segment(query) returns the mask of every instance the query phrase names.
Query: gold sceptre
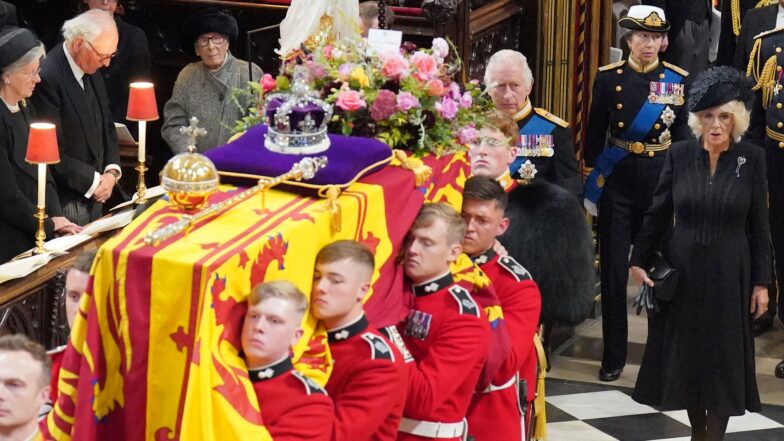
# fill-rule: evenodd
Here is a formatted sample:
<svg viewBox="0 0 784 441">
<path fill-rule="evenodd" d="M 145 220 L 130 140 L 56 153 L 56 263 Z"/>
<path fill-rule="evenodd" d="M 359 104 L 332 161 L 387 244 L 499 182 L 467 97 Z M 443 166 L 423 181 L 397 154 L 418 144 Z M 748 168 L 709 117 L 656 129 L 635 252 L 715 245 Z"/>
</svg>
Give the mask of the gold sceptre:
<svg viewBox="0 0 784 441">
<path fill-rule="evenodd" d="M 179 233 L 187 230 L 199 221 L 207 218 L 236 205 L 258 193 L 265 191 L 286 181 L 293 180 L 312 179 L 318 170 L 325 168 L 328 162 L 326 156 L 304 158 L 293 165 L 289 172 L 273 178 L 263 178 L 259 180 L 258 184 L 230 198 L 191 215 L 185 215 L 179 220 L 156 230 L 147 233 L 144 240 L 147 245 L 157 246 L 163 241 Z"/>
</svg>

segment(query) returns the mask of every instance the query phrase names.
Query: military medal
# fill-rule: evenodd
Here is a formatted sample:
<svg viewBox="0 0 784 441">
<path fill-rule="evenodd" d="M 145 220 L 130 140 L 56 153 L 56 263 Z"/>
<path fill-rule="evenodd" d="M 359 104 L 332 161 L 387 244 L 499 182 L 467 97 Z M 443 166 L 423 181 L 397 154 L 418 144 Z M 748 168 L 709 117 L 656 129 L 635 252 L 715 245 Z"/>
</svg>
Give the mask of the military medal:
<svg viewBox="0 0 784 441">
<path fill-rule="evenodd" d="M 685 101 L 684 97 L 685 93 L 684 85 L 679 83 L 655 82 L 650 82 L 649 91 L 649 102 L 657 104 L 664 104 L 683 105 Z"/>
<path fill-rule="evenodd" d="M 411 310 L 407 318 L 405 332 L 406 335 L 423 340 L 427 337 L 432 320 L 432 316 L 433 315 L 416 310 Z"/>
<path fill-rule="evenodd" d="M 547 134 L 521 135 L 519 137 L 519 151 L 518 155 L 524 157 L 552 157 L 554 154 L 554 139 L 553 135 Z"/>
<path fill-rule="evenodd" d="M 535 166 L 530 160 L 526 160 L 524 164 L 522 164 L 518 171 L 519 176 L 523 179 L 529 180 L 534 179 L 537 172 L 537 170 Z"/>
</svg>

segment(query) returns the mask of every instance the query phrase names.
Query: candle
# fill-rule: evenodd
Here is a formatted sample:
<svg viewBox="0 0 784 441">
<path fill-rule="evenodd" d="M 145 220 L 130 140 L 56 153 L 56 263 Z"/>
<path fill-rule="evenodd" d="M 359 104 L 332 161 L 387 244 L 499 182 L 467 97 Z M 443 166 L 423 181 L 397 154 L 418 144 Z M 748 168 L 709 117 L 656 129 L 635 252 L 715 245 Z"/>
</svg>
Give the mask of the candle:
<svg viewBox="0 0 784 441">
<path fill-rule="evenodd" d="M 46 163 L 38 163 L 38 196 L 37 207 L 45 207 L 45 194 L 46 172 Z"/>
<path fill-rule="evenodd" d="M 146 121 L 140 119 L 139 124 L 139 132 L 138 155 L 138 162 L 145 162 L 146 152 Z"/>
</svg>

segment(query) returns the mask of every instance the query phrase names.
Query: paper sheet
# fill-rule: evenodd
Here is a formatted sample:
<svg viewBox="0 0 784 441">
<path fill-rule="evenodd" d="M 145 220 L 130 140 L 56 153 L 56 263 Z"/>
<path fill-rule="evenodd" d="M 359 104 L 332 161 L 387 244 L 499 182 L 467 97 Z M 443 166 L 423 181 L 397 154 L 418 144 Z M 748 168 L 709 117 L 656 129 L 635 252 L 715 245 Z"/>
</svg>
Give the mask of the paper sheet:
<svg viewBox="0 0 784 441">
<path fill-rule="evenodd" d="M 97 220 L 85 226 L 80 234 L 95 235 L 103 232 L 121 228 L 129 224 L 133 220 L 134 210 L 129 210 L 123 212 L 117 213 L 109 217 Z"/>
<path fill-rule="evenodd" d="M 33 255 L 29 257 L 13 261 L 0 265 L 0 283 L 26 276 L 45 265 L 54 258 L 63 254 L 61 253 L 44 253 L 37 255 Z"/>
</svg>

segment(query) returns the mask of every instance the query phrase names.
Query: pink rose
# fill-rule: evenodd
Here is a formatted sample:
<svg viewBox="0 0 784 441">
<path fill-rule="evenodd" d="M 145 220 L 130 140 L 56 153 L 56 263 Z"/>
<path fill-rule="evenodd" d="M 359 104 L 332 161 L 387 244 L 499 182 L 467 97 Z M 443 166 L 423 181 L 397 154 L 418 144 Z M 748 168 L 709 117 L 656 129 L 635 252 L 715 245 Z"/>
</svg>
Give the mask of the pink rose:
<svg viewBox="0 0 784 441">
<path fill-rule="evenodd" d="M 336 103 L 338 107 L 346 111 L 352 112 L 358 110 L 362 108 L 366 108 L 367 105 L 362 96 L 358 91 L 350 90 L 341 90 L 338 95 L 337 101 Z"/>
<path fill-rule="evenodd" d="M 435 103 L 435 108 L 437 112 L 441 115 L 441 117 L 447 120 L 453 120 L 458 112 L 458 105 L 456 101 L 444 96 L 440 102 Z"/>
<path fill-rule="evenodd" d="M 408 74 L 409 64 L 407 60 L 397 51 L 392 51 L 381 55 L 380 59 L 382 62 L 382 67 L 381 72 L 384 77 L 391 80 L 399 80 L 404 76 Z"/>
<path fill-rule="evenodd" d="M 277 85 L 275 79 L 272 75 L 268 74 L 264 74 L 259 82 L 263 89 L 265 93 L 267 93 L 275 89 Z"/>
<path fill-rule="evenodd" d="M 425 86 L 425 90 L 428 95 L 433 96 L 443 96 L 446 92 L 443 82 L 439 79 L 435 79 L 428 82 Z"/>
<path fill-rule="evenodd" d="M 306 61 L 306 66 L 312 78 L 318 79 L 322 79 L 326 76 L 326 72 L 323 66 L 310 60 Z"/>
<path fill-rule="evenodd" d="M 396 109 L 396 97 L 394 93 L 388 90 L 383 89 L 379 90 L 378 94 L 370 109 L 371 117 L 374 121 L 379 121 L 387 119 L 395 113 Z"/>
<path fill-rule="evenodd" d="M 333 49 L 335 48 L 331 45 L 327 45 L 323 48 L 323 52 L 324 56 L 328 59 L 331 59 L 333 54 Z"/>
<path fill-rule="evenodd" d="M 460 107 L 465 108 L 470 108 L 473 104 L 473 99 L 472 95 L 468 92 L 464 92 L 462 96 L 459 100 Z"/>
<path fill-rule="evenodd" d="M 431 78 L 437 74 L 437 64 L 435 59 L 430 55 L 421 51 L 417 51 L 411 58 L 410 61 L 416 68 L 415 76 L 420 80 L 425 81 Z"/>
<path fill-rule="evenodd" d="M 400 92 L 397 97 L 397 106 L 400 111 L 405 112 L 413 108 L 418 108 L 420 105 L 419 101 L 416 96 L 415 96 L 409 92 Z"/>
<path fill-rule="evenodd" d="M 460 143 L 465 145 L 473 143 L 479 136 L 479 131 L 472 125 L 462 127 L 458 133 L 458 138 Z"/>
</svg>

